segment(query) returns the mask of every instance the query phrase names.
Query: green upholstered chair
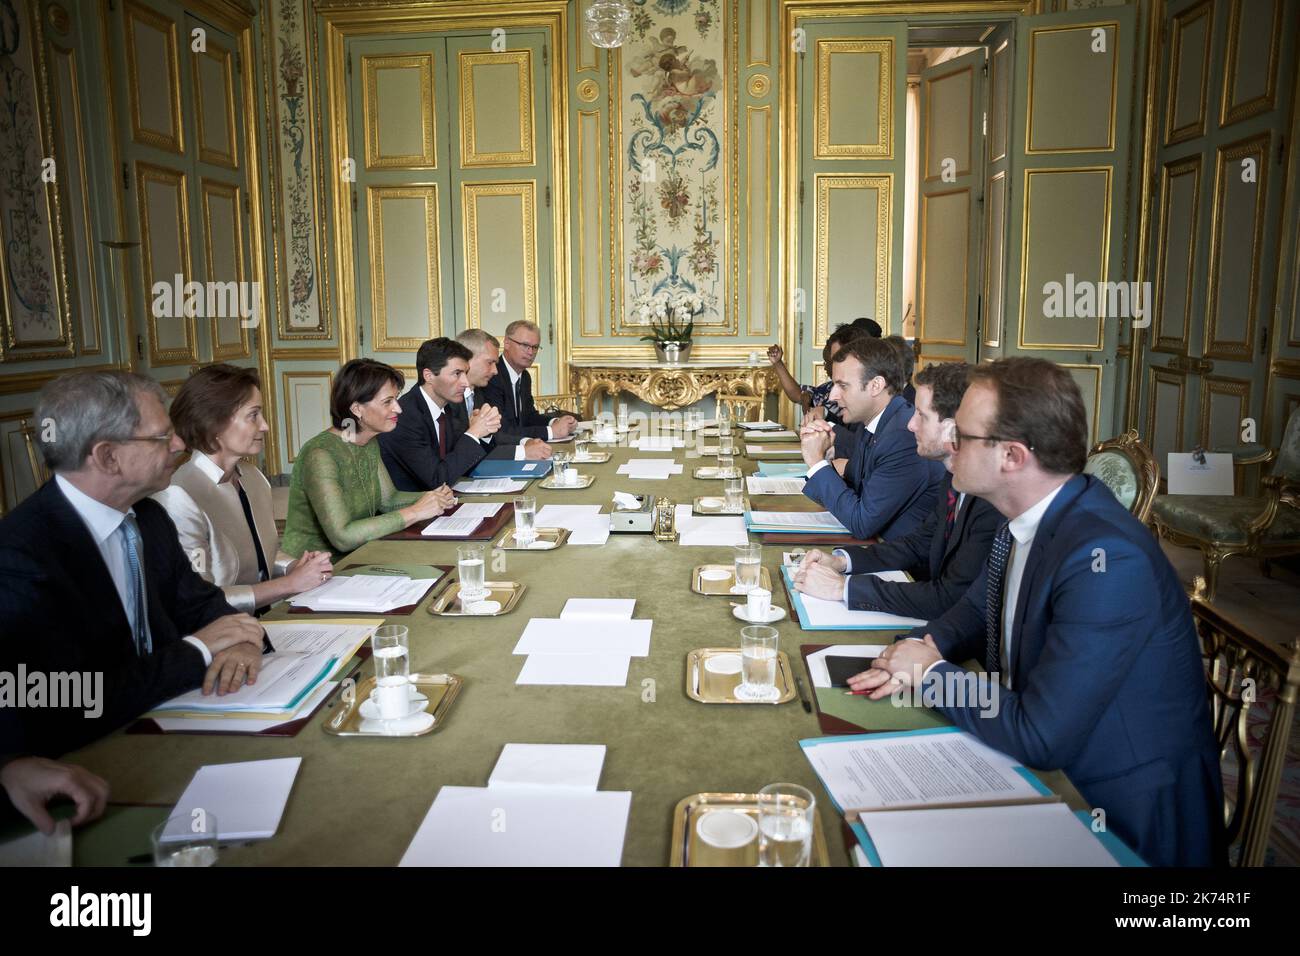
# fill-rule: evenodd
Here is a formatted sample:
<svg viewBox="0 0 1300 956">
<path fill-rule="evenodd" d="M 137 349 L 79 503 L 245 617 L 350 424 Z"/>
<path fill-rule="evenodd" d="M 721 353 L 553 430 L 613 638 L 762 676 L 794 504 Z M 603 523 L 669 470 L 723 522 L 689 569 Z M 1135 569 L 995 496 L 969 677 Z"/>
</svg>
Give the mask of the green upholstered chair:
<svg viewBox="0 0 1300 956">
<path fill-rule="evenodd" d="M 1136 430 L 1130 430 L 1124 434 L 1098 443 L 1087 458 L 1083 472 L 1099 478 L 1111 489 L 1118 501 L 1142 522 L 1146 523 L 1158 488 L 1159 478 L 1159 467 L 1150 451 L 1139 438 Z"/>
<path fill-rule="evenodd" d="M 1271 473 L 1261 479 L 1262 496 L 1161 495 L 1155 499 L 1153 517 L 1158 531 L 1172 543 L 1200 548 L 1204 557 L 1207 598 L 1213 600 L 1216 591 L 1219 566 L 1225 557 L 1239 554 L 1261 559 L 1263 574 L 1268 575 L 1270 558 L 1300 553 L 1300 411 L 1300 407 L 1290 414 Z"/>
</svg>

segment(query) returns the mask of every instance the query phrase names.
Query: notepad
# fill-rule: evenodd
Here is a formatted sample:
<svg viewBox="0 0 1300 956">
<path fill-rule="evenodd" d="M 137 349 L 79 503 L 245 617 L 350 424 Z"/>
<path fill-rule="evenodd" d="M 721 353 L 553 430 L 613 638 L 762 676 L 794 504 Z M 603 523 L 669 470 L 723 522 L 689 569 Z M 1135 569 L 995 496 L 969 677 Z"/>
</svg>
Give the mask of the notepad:
<svg viewBox="0 0 1300 956">
<path fill-rule="evenodd" d="M 527 482 L 504 477 L 497 478 L 462 479 L 453 486 L 453 490 L 460 494 L 486 494 L 509 493 L 520 491 L 527 487 Z"/>
<path fill-rule="evenodd" d="M 422 531 L 422 535 L 455 536 L 467 536 L 473 533 L 482 521 L 495 516 L 503 506 L 502 501 L 493 503 L 463 503 L 451 514 L 441 516 L 428 524 Z"/>
<path fill-rule="evenodd" d="M 515 682 L 517 686 L 587 686 L 626 687 L 630 658 L 628 654 L 554 653 L 534 653 L 527 656 Z"/>
<path fill-rule="evenodd" d="M 568 528 L 571 533 L 567 545 L 604 545 L 610 536 L 610 515 L 600 513 L 601 505 L 546 505 L 536 512 L 535 523 L 537 527 L 555 527 Z"/>
<path fill-rule="evenodd" d="M 381 575 L 367 575 L 333 576 L 317 587 L 288 599 L 291 606 L 306 607 L 317 612 L 360 612 L 383 613 L 418 603 L 442 574 L 438 571 L 434 578 L 414 580 L 405 576 Z"/>
<path fill-rule="evenodd" d="M 807 480 L 800 477 L 795 478 L 769 477 L 757 474 L 752 474 L 746 477 L 747 490 L 750 495 L 797 495 L 802 493 Z"/>
<path fill-rule="evenodd" d="M 204 766 L 197 771 L 172 811 L 172 824 L 164 833 L 163 842 L 181 841 L 189 837 L 196 810 L 215 818 L 217 836 L 222 840 L 252 840 L 269 838 L 275 834 L 302 761 L 301 756 Z"/>
<path fill-rule="evenodd" d="M 488 787 L 499 789 L 522 787 L 560 787 L 591 791 L 597 790 L 606 750 L 604 745 L 534 744 L 506 743 L 488 781 Z"/>
<path fill-rule="evenodd" d="M 675 506 L 674 517 L 675 526 L 679 536 L 678 541 L 679 546 L 734 546 L 749 543 L 744 518 L 737 516 L 694 516 L 691 504 L 680 504 Z"/>
<path fill-rule="evenodd" d="M 560 614 L 560 620 L 626 620 L 631 618 L 635 608 L 636 599 L 607 599 L 569 598 Z"/>
<path fill-rule="evenodd" d="M 535 618 L 529 621 L 512 652 L 517 655 L 528 654 L 595 654 L 643 657 L 648 655 L 653 621 L 648 619 L 608 620 L 568 620 Z"/>
</svg>

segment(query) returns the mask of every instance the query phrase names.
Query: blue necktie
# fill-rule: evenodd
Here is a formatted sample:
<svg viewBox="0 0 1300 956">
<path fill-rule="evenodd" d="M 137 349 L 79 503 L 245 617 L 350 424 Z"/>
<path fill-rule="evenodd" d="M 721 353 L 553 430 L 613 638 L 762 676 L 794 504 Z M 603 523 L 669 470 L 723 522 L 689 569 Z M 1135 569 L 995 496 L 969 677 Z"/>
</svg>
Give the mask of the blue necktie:
<svg viewBox="0 0 1300 956">
<path fill-rule="evenodd" d="M 148 624 L 143 573 L 140 553 L 142 541 L 134 515 L 128 514 L 124 518 L 121 526 L 123 549 L 128 577 L 127 613 L 131 624 L 137 654 L 143 655 L 152 652 L 152 642 Z"/>
<path fill-rule="evenodd" d="M 1008 521 L 1000 527 L 994 538 L 988 563 L 986 614 L 986 670 L 992 675 L 1000 670 L 1001 623 L 1003 602 L 1003 585 L 1006 567 L 1011 547 L 1011 535 Z"/>
<path fill-rule="evenodd" d="M 466 390 L 464 398 L 466 406 L 467 414 L 472 414 L 474 405 L 474 396 L 473 389 L 471 388 Z"/>
</svg>

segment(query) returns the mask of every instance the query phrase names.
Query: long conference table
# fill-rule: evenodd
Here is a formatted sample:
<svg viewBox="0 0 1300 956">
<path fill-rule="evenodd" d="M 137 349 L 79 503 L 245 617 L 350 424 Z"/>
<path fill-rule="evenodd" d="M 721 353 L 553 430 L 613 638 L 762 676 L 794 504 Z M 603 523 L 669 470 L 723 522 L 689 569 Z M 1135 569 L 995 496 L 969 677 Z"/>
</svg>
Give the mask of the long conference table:
<svg viewBox="0 0 1300 956">
<path fill-rule="evenodd" d="M 599 788 L 633 792 L 622 858 L 626 866 L 661 866 L 669 864 L 674 809 L 683 798 L 702 792 L 753 793 L 774 781 L 801 784 L 814 794 L 832 865 L 851 863 L 840 818 L 799 747 L 799 740 L 822 735 L 815 713 L 805 713 L 798 698 L 780 705 L 703 704 L 686 694 L 686 657 L 697 647 L 738 647 L 741 622 L 732 616 L 731 597 L 697 595 L 690 588 L 691 570 L 702 563 L 731 563 L 732 548 L 683 546 L 643 534 L 612 534 L 603 546 L 566 545 L 550 552 L 505 551 L 505 571 L 489 569 L 488 579 L 519 581 L 528 587 L 514 611 L 497 617 L 437 617 L 426 612 L 437 586 L 410 615 L 387 619 L 410 627 L 411 672 L 459 674 L 465 682 L 443 725 L 423 737 L 366 740 L 328 735 L 321 726 L 338 711 L 338 692 L 295 737 L 113 734 L 66 758 L 110 780 L 113 804 L 150 805 L 161 820 L 202 765 L 301 755 L 301 767 L 277 834 L 272 839 L 222 850 L 222 865 L 335 865 L 396 866 L 442 785 L 484 787 L 505 743 L 604 744 L 607 748 Z M 570 597 L 636 599 L 634 617 L 654 619 L 649 657 L 632 659 L 625 687 L 515 686 L 525 658 L 511 653 L 529 618 L 556 618 Z M 615 489 L 689 504 L 699 495 L 721 495 L 721 481 L 692 478 L 694 468 L 714 458 L 593 444 L 591 449 L 613 451 L 609 463 L 580 465 L 596 479 L 588 489 L 545 490 L 534 481 L 526 492 L 545 504 L 600 504 L 609 512 Z M 773 576 L 773 603 L 788 611 L 778 627 L 780 646 L 812 695 L 814 691 L 798 651 L 801 644 L 889 643 L 894 631 L 802 631 L 780 583 L 781 546 L 763 548 L 763 564 Z M 412 563 L 456 565 L 456 541 L 379 540 L 361 547 L 341 563 Z M 683 464 L 683 473 L 664 480 L 632 480 L 615 472 L 628 458 L 671 458 Z M 1074 810 L 1087 807 L 1061 772 L 1039 774 Z M 761 496 L 750 500 L 761 510 L 808 508 L 806 497 Z M 107 838 L 147 852 L 148 833 Z M 309 621 L 281 605 L 263 619 Z M 512 495 L 462 496 L 469 501 L 506 501 Z M 757 463 L 738 453 L 736 463 L 748 474 Z M 374 673 L 367 660 L 357 679 Z"/>
</svg>

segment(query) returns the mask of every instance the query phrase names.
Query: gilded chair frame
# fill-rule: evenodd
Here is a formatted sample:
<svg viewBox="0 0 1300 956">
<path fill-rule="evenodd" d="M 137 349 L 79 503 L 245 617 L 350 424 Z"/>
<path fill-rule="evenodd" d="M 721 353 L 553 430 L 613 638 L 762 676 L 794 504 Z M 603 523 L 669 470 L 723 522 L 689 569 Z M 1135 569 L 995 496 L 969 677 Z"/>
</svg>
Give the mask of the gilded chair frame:
<svg viewBox="0 0 1300 956">
<path fill-rule="evenodd" d="M 540 413 L 545 414 L 569 413 L 581 417 L 580 411 L 583 407 L 580 393 L 573 392 L 551 394 L 535 396 L 534 401 L 536 407 Z"/>
<path fill-rule="evenodd" d="M 1262 640 L 1226 616 L 1210 602 L 1204 577 L 1195 577 L 1191 603 L 1206 670 L 1213 726 L 1220 761 L 1231 750 L 1235 755 L 1239 769 L 1235 794 L 1225 793 L 1224 816 L 1229 843 L 1242 842 L 1237 866 L 1261 866 L 1268 843 L 1300 684 L 1300 637 L 1283 646 Z M 1247 734 L 1249 713 L 1262 690 L 1276 690 L 1276 703 L 1262 748 L 1252 755 Z"/>
<path fill-rule="evenodd" d="M 762 421 L 766 396 L 762 395 L 747 395 L 736 393 L 718 393 L 716 400 L 719 406 L 725 403 L 731 407 L 733 421 L 738 422 Z M 740 419 L 736 413 L 743 410 L 745 417 Z"/>
<path fill-rule="evenodd" d="M 1140 522 L 1149 523 L 1152 506 L 1159 489 L 1160 469 L 1155 457 L 1141 440 L 1136 429 L 1130 429 L 1124 434 L 1099 442 L 1091 450 L 1088 457 L 1105 452 L 1117 453 L 1129 461 L 1139 484 L 1139 488 L 1130 511 Z"/>
</svg>

